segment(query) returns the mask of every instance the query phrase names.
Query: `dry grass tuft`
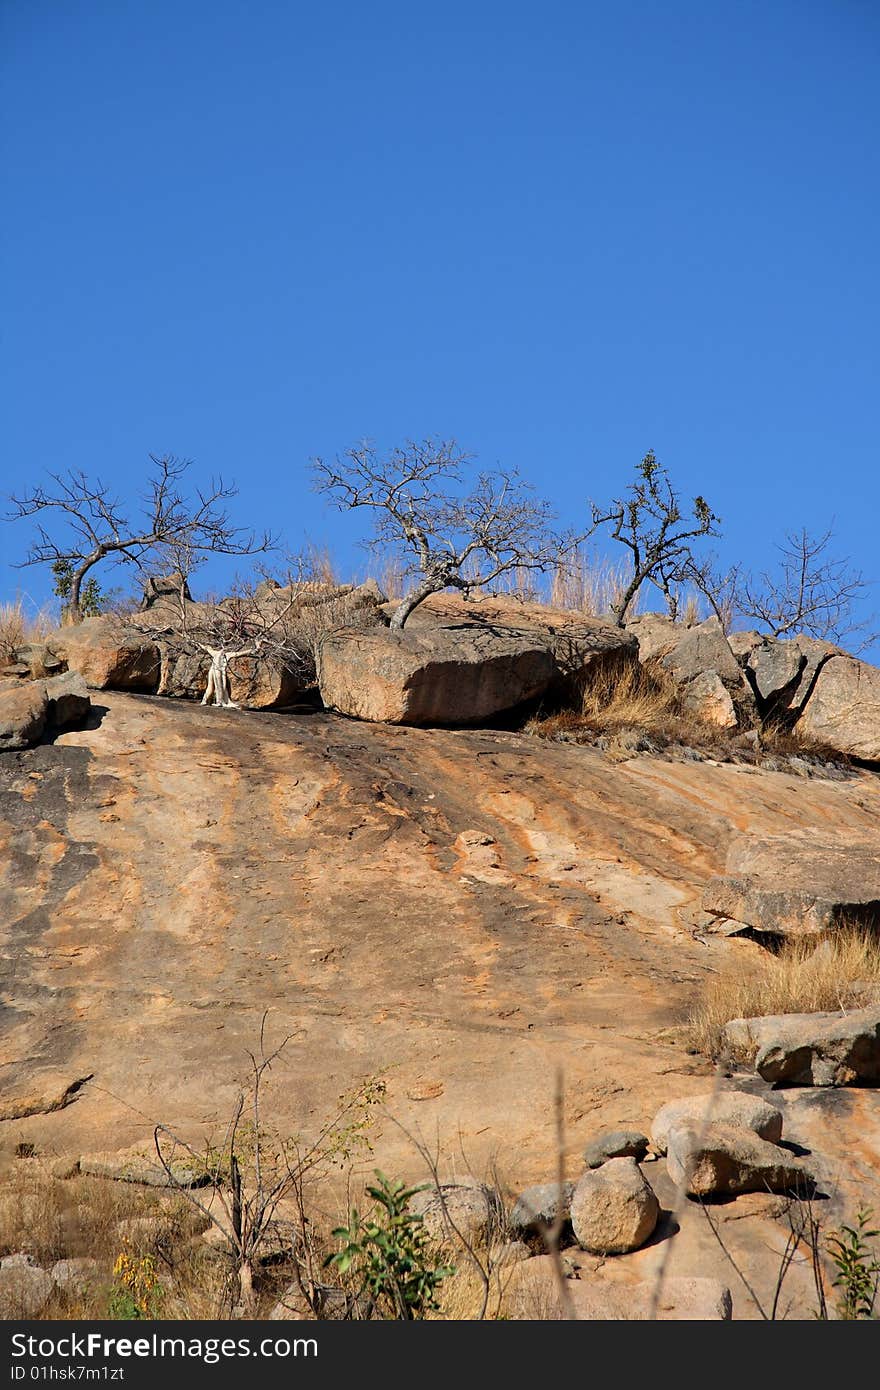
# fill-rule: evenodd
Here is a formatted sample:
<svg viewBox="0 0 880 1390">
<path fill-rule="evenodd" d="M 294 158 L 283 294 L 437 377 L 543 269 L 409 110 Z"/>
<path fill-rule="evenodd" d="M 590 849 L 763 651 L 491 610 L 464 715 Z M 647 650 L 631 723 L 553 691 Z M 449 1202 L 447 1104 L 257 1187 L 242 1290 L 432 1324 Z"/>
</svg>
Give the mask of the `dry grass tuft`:
<svg viewBox="0 0 880 1390">
<path fill-rule="evenodd" d="M 28 643 L 39 641 L 58 625 L 58 620 L 49 607 L 27 609 L 24 599 L 20 596 L 14 600 L 0 603 L 0 662 L 5 663 L 13 662 L 18 649 Z"/>
<path fill-rule="evenodd" d="M 659 665 L 626 661 L 605 663 L 593 672 L 580 691 L 579 701 L 573 706 L 548 715 L 536 715 L 527 726 L 528 731 L 541 737 L 590 742 L 598 735 L 621 739 L 627 744 L 633 734 L 655 741 L 661 746 L 674 742 L 716 748 L 720 735 L 717 729 L 701 720 L 683 706 L 673 680 Z"/>
<path fill-rule="evenodd" d="M 831 935 L 784 944 L 778 953 L 765 952 L 748 969 L 740 959 L 732 960 L 707 983 L 703 996 L 694 1006 L 687 1020 L 688 1038 L 692 1046 L 711 1057 L 720 1054 L 722 1028 L 733 1019 L 792 1013 L 806 1013 L 858 1008 L 880 998 L 880 935 L 863 929 L 841 928 Z M 736 1060 L 751 1061 L 745 1055 Z"/>
<path fill-rule="evenodd" d="M 629 581 L 631 572 L 625 563 L 615 563 L 605 558 L 593 555 L 581 546 L 558 561 L 554 571 L 550 577 L 549 602 L 554 606 L 598 617 L 607 615 L 616 601 L 621 597 Z M 639 610 L 638 595 L 629 612 L 633 617 Z"/>
</svg>

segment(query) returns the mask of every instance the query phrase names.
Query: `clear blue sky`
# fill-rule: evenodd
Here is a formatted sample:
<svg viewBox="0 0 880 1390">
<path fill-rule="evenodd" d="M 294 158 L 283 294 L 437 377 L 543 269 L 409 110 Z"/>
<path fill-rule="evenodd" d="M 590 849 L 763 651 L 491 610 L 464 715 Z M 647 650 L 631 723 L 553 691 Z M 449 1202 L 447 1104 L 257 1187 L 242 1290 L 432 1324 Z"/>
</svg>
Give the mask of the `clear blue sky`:
<svg viewBox="0 0 880 1390">
<path fill-rule="evenodd" d="M 330 511 L 309 490 L 306 462 L 367 436 L 386 444 L 429 433 L 455 437 L 485 464 L 518 465 L 574 524 L 584 516 L 586 498 L 612 494 L 651 446 L 686 493 L 703 492 L 724 519 L 724 554 L 760 565 L 786 526 L 836 523 L 840 548 L 877 578 L 880 7 L 872 0 L 645 0 L 405 3 L 300 3 L 296 0 L 2 0 L 1 9 L 3 491 L 36 481 L 45 468 L 85 467 L 130 493 L 149 451 L 178 453 L 239 480 L 241 519 L 282 526 L 290 543 L 328 540 L 344 566 L 364 563 L 354 545 L 359 525 Z M 0 592 L 48 593 L 45 578 L 10 568 L 26 547 L 27 527 L 0 527 Z"/>
</svg>

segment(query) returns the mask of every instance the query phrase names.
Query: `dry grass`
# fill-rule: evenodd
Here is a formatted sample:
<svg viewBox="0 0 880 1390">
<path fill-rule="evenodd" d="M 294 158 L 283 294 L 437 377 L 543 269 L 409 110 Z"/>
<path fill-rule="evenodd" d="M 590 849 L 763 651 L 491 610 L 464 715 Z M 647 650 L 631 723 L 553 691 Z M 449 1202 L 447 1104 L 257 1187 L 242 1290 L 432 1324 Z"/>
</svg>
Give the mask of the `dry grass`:
<svg viewBox="0 0 880 1390">
<path fill-rule="evenodd" d="M 593 555 L 581 546 L 569 555 L 559 560 L 549 580 L 549 600 L 551 605 L 599 617 L 609 613 L 613 605 L 621 596 L 630 578 L 630 570 L 626 564 Z M 634 616 L 639 607 L 638 595 L 630 611 L 630 616 Z"/>
<path fill-rule="evenodd" d="M 683 707 L 673 679 L 656 664 L 627 661 L 605 663 L 593 672 L 581 689 L 579 699 L 573 706 L 545 715 L 537 715 L 527 726 L 528 731 L 544 738 L 591 742 L 599 735 L 629 743 L 633 734 L 654 741 L 661 747 L 673 741 L 697 746 L 717 744 L 720 732 Z"/>
<path fill-rule="evenodd" d="M 777 954 L 765 952 L 747 969 L 740 958 L 732 961 L 708 982 L 703 997 L 695 1004 L 686 1022 L 690 1044 L 707 1055 L 717 1056 L 721 1048 L 721 1037 L 724 1026 L 734 1018 L 857 1008 L 880 998 L 880 936 L 869 931 L 843 928 L 831 935 L 785 944 Z"/>
<path fill-rule="evenodd" d="M 28 606 L 22 597 L 18 596 L 15 600 L 0 603 L 0 663 L 14 662 L 17 649 L 28 643 L 39 641 L 58 626 L 58 619 L 49 606 L 37 608 L 33 605 Z"/>
</svg>

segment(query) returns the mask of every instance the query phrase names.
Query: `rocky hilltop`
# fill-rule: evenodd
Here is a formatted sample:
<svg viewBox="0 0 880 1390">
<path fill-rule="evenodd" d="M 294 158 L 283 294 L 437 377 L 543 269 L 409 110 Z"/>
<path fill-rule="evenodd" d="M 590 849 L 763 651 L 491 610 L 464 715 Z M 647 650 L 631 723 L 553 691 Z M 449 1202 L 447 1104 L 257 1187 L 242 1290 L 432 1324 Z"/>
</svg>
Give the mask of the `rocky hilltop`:
<svg viewBox="0 0 880 1390">
<path fill-rule="evenodd" d="M 577 1178 L 584 1146 L 603 1130 L 651 1130 L 664 1104 L 704 1095 L 714 1085 L 714 1062 L 694 1049 L 682 1024 L 694 999 L 716 973 L 751 969 L 772 933 L 826 932 L 847 914 L 873 923 L 880 894 L 873 851 L 880 822 L 880 778 L 870 765 L 782 765 L 638 752 L 626 755 L 512 728 L 430 728 L 358 721 L 322 710 L 280 713 L 207 708 L 154 695 L 93 688 L 89 718 L 78 728 L 45 727 L 41 741 L 0 758 L 0 910 L 4 978 L 0 1157 L 9 1162 L 22 1146 L 66 1162 L 148 1144 L 154 1123 L 168 1123 L 197 1143 L 226 1124 L 265 1013 L 271 1039 L 291 1038 L 270 1089 L 272 1122 L 284 1130 L 307 1130 L 346 1088 L 383 1073 L 388 1114 L 411 1131 L 439 1137 L 445 1172 L 482 1171 L 495 1159 L 515 1190 L 554 1176 L 553 1075 L 563 1073 L 567 1163 Z M 751 1065 L 729 1063 L 719 1087 L 767 1098 L 784 1114 L 784 1155 L 802 1156 L 837 1214 L 880 1199 L 880 1108 L 872 1074 L 821 1065 L 781 1090 Z M 773 1282 L 765 1251 L 783 1242 L 772 1182 L 758 1181 L 756 1192 L 718 1210 L 730 1244 L 765 1293 Z M 681 1215 L 674 1273 L 735 1279 L 695 1208 Z M 648 1278 L 665 1246 L 655 1240 L 614 1265 L 611 1281 Z M 376 1141 L 384 1167 L 413 1168 L 409 1143 L 389 1118 Z M 643 1168 L 667 1213 L 674 1204 L 675 1184 L 658 1161 Z M 682 1167 L 680 1129 L 670 1137 L 669 1174 Z M 71 676 L 42 672 L 13 692 Z M 735 1316 L 755 1315 L 740 1287 L 735 1292 Z M 794 690 L 806 663 L 799 658 L 783 689 Z"/>
</svg>

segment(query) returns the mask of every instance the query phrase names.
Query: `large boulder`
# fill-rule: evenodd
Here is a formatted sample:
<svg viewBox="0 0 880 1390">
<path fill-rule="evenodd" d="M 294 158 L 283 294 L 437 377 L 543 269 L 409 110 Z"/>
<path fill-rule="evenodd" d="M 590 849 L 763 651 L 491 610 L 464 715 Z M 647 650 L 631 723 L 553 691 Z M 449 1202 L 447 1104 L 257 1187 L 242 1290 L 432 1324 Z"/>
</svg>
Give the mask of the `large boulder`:
<svg viewBox="0 0 880 1390">
<path fill-rule="evenodd" d="M 667 1167 L 670 1178 L 677 1184 L 683 1183 L 688 1194 L 695 1197 L 733 1195 L 751 1192 L 795 1193 L 805 1197 L 814 1184 L 811 1174 L 789 1151 L 763 1139 L 750 1128 L 714 1122 L 705 1128 L 683 1124 L 670 1130 L 667 1139 Z"/>
<path fill-rule="evenodd" d="M 713 616 L 697 624 L 686 625 L 659 614 L 644 614 L 631 620 L 626 627 L 638 638 L 640 662 L 653 661 L 674 680 L 683 706 L 705 722 L 726 731 L 754 722 L 754 697 L 718 618 Z"/>
<path fill-rule="evenodd" d="M 456 1243 L 461 1236 L 469 1243 L 480 1244 L 487 1239 L 500 1220 L 500 1206 L 497 1193 L 475 1180 L 431 1186 L 417 1193 L 410 1199 L 409 1208 L 413 1214 L 421 1217 L 424 1230 L 433 1241 Z"/>
<path fill-rule="evenodd" d="M 30 746 L 38 741 L 46 727 L 48 708 L 48 700 L 43 683 L 29 682 L 0 690 L 0 750 L 19 750 Z"/>
<path fill-rule="evenodd" d="M 420 624 L 402 630 L 345 628 L 326 634 L 318 647 L 317 672 L 323 704 L 341 713 L 369 721 L 413 725 L 462 725 L 480 722 L 542 695 L 558 672 L 554 656 L 541 636 L 521 631 L 462 624 L 445 626 Z"/>
<path fill-rule="evenodd" d="M 613 1158 L 594 1170 L 588 1170 L 577 1183 L 571 1199 L 571 1218 L 575 1239 L 582 1248 L 596 1254 L 620 1254 L 638 1249 L 650 1238 L 657 1224 L 660 1208 L 656 1197 L 633 1157 Z"/>
<path fill-rule="evenodd" d="M 689 1097 L 667 1102 L 655 1116 L 651 1128 L 652 1144 L 658 1153 L 666 1153 L 669 1135 L 673 1129 L 685 1127 L 697 1130 L 712 1123 L 721 1123 L 751 1130 L 761 1138 L 775 1144 L 782 1136 L 783 1116 L 779 1109 L 760 1098 L 743 1091 L 732 1090 Z"/>
<path fill-rule="evenodd" d="M 68 670 L 80 673 L 88 686 L 97 689 L 113 689 L 155 692 L 159 684 L 160 660 L 158 648 L 149 636 L 132 630 L 113 616 L 86 618 L 82 623 L 63 627 L 46 638 L 46 646 L 65 663 Z"/>
<path fill-rule="evenodd" d="M 228 670 L 230 693 L 234 702 L 247 709 L 274 709 L 292 703 L 301 692 L 303 683 L 295 674 L 279 661 L 267 657 L 237 657 L 230 662 Z"/>
<path fill-rule="evenodd" d="M 494 632 L 512 630 L 528 634 L 537 639 L 550 650 L 556 663 L 559 681 L 577 686 L 591 679 L 601 671 L 635 661 L 638 656 L 638 642 L 636 636 L 605 619 L 503 595 L 493 595 L 470 601 L 446 592 L 431 596 L 415 609 L 407 621 L 405 631 L 414 631 L 420 628 L 462 624 L 472 627 L 482 627 Z M 390 616 L 396 607 L 393 603 L 385 605 L 384 611 Z"/>
<path fill-rule="evenodd" d="M 880 761 L 880 668 L 843 654 L 835 654 L 824 661 L 796 726 L 799 732 L 844 754 L 870 761 Z"/>
<path fill-rule="evenodd" d="M 702 908 L 714 916 L 740 922 L 754 930 L 784 937 L 797 937 L 821 933 L 842 923 L 875 919 L 880 908 L 880 859 L 875 841 L 834 840 L 826 843 L 795 833 L 789 835 L 735 838 L 728 851 L 725 874 L 712 877 L 703 891 Z"/>
<path fill-rule="evenodd" d="M 0 750 L 15 750 L 31 746 L 38 741 L 47 730 L 60 730 L 80 723 L 90 713 L 91 701 L 82 677 L 74 673 L 66 673 L 59 676 L 25 683 L 0 690 Z"/>
<path fill-rule="evenodd" d="M 40 682 L 47 698 L 47 723 L 50 728 L 59 730 L 75 726 L 88 717 L 91 709 L 91 699 L 84 679 L 79 673 L 69 671 Z"/>
<path fill-rule="evenodd" d="M 27 1254 L 14 1254 L 0 1260 L 0 1320 L 24 1320 L 36 1318 L 48 1303 L 54 1287 L 52 1278 Z"/>
<path fill-rule="evenodd" d="M 515 1239 L 539 1239 L 559 1222 L 561 1234 L 570 1234 L 570 1205 L 575 1186 L 574 1181 L 567 1181 L 560 1186 L 558 1181 L 534 1185 L 525 1189 L 518 1198 L 512 1210 L 509 1221 L 510 1232 Z"/>
<path fill-rule="evenodd" d="M 764 1080 L 778 1085 L 841 1086 L 857 1084 L 880 1084 L 880 1003 L 859 1010 L 770 1016 L 732 1020 L 724 1030 L 725 1043 L 739 1050 L 755 1053 L 755 1068 Z"/>
</svg>

